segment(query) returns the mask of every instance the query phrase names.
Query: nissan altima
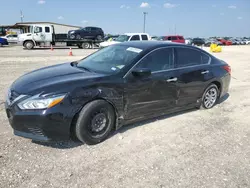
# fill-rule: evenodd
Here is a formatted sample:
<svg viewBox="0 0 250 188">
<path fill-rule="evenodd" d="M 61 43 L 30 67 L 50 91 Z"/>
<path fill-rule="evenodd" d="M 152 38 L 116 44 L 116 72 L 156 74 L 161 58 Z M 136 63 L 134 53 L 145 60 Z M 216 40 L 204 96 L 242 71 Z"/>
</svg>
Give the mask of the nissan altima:
<svg viewBox="0 0 250 188">
<path fill-rule="evenodd" d="M 38 141 L 45 141 L 64 140 L 73 137 L 87 144 L 97 144 L 105 140 L 111 132 L 116 130 L 123 125 L 150 118 L 187 109 L 198 108 L 211 109 L 218 100 L 228 92 L 231 78 L 231 68 L 227 63 L 199 48 L 192 46 L 181 44 L 156 41 L 134 41 L 116 44 L 100 50 L 78 61 L 59 64 L 39 69 L 26 74 L 17 79 L 10 87 L 7 96 L 5 106 L 9 122 L 13 129 L 15 135 Z"/>
</svg>

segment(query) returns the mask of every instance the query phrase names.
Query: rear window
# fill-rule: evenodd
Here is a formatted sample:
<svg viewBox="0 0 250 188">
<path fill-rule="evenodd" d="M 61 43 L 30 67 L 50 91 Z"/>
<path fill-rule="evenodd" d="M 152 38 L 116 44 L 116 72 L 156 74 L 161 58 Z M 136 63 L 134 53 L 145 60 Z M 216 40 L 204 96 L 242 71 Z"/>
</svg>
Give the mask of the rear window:
<svg viewBox="0 0 250 188">
<path fill-rule="evenodd" d="M 48 33 L 50 32 L 50 28 L 49 27 L 45 27 L 45 32 Z"/>
<path fill-rule="evenodd" d="M 130 40 L 131 41 L 135 41 L 140 40 L 140 36 L 138 35 L 133 35 Z"/>
<path fill-rule="evenodd" d="M 142 36 L 142 40 L 148 40 L 148 36 L 146 35 L 142 35 L 141 38 Z"/>
</svg>

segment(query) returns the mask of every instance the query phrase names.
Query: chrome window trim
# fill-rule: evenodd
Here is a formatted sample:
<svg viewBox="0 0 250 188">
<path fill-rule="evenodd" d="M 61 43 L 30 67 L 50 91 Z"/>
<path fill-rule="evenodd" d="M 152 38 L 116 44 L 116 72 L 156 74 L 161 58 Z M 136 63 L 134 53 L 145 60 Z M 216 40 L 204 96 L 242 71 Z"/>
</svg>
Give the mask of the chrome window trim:
<svg viewBox="0 0 250 188">
<path fill-rule="evenodd" d="M 128 74 L 130 74 L 134 67 L 138 65 L 136 64 L 139 64 L 142 60 L 155 51 L 160 49 L 173 48 L 174 51 L 177 48 L 185 48 L 198 51 L 198 52 L 202 53 L 210 58 L 209 59 L 209 60 L 207 64 L 197 65 L 190 66 L 177 68 L 168 69 L 168 70 L 153 71 L 152 74 L 157 73 L 172 71 L 174 70 L 185 69 L 189 68 L 202 66 L 211 64 L 211 57 L 207 54 L 203 52 L 201 51 L 203 50 L 192 48 L 194 47 L 184 46 L 169 46 L 165 47 L 160 47 L 153 50 L 149 52 L 145 55 L 139 60 L 135 64 L 135 65 L 131 67 L 123 77 L 124 78 L 128 76 Z M 173 55 L 173 61 L 175 64 L 175 55 Z M 175 52 L 172 53 L 175 54 Z"/>
</svg>

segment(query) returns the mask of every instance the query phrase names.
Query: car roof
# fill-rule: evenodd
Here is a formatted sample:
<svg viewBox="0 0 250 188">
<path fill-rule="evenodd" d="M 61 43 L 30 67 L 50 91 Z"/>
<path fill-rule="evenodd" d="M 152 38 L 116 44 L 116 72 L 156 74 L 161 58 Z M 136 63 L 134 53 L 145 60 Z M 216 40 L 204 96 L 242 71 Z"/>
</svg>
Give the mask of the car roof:
<svg viewBox="0 0 250 188">
<path fill-rule="evenodd" d="M 179 43 L 170 42 L 162 41 L 155 41 L 151 40 L 153 41 L 131 41 L 119 43 L 117 45 L 127 46 L 131 47 L 138 48 L 145 50 L 150 50 L 161 47 L 176 46 L 187 46 L 187 45 Z"/>
<path fill-rule="evenodd" d="M 136 35 L 149 35 L 146 33 L 124 33 L 124 34 L 129 36 Z"/>
</svg>

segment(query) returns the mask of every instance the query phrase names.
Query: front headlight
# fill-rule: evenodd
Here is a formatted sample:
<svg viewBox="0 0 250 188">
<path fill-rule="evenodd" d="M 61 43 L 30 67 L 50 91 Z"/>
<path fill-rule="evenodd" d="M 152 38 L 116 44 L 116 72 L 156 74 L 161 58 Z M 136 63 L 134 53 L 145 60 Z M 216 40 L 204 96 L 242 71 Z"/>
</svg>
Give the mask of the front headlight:
<svg viewBox="0 0 250 188">
<path fill-rule="evenodd" d="M 74 31 L 69 32 L 72 34 L 76 32 Z"/>
<path fill-rule="evenodd" d="M 18 104 L 18 107 L 23 110 L 38 109 L 45 109 L 50 108 L 58 104 L 64 99 L 65 95 L 66 94 L 60 94 L 62 95 L 57 95 L 46 97 L 37 95 L 27 99 L 23 101 Z"/>
</svg>

